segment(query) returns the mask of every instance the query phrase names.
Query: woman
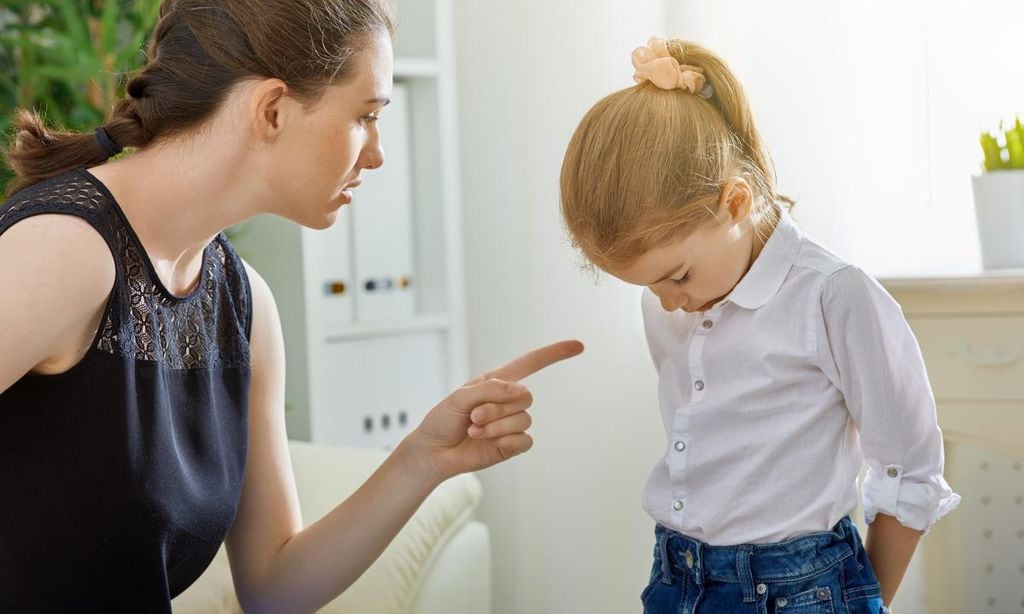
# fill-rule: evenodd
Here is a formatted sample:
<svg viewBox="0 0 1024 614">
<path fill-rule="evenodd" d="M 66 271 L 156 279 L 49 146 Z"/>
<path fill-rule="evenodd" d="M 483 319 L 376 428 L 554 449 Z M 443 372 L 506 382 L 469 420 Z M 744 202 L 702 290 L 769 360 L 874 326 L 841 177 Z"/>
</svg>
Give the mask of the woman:
<svg viewBox="0 0 1024 614">
<path fill-rule="evenodd" d="M 170 600 L 198 578 L 226 537 L 236 591 L 245 611 L 314 611 L 343 591 L 372 563 L 433 488 L 448 477 L 499 463 L 530 448 L 530 392 L 516 380 L 583 350 L 579 342 L 563 342 L 535 351 L 465 385 L 436 406 L 360 489 L 321 520 L 303 529 L 289 460 L 284 422 L 284 351 L 277 310 L 268 285 L 236 255 L 220 231 L 259 213 L 274 213 L 311 228 L 328 228 L 360 182 L 360 172 L 383 164 L 376 124 L 391 89 L 393 19 L 381 0 L 165 0 L 146 66 L 132 78 L 109 123 L 88 134 L 50 132 L 31 112 L 19 113 L 8 161 L 19 175 L 0 214 L 0 482 L 14 505 L 0 506 L 0 611 L 130 610 L 170 612 Z M 108 163 L 123 147 L 138 150 Z"/>
</svg>

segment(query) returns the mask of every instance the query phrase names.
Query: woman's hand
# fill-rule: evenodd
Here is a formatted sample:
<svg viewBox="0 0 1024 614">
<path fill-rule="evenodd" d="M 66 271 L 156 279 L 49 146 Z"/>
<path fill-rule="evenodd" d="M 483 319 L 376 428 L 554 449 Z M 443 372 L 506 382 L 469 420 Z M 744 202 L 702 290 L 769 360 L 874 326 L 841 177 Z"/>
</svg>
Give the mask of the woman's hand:
<svg viewBox="0 0 1024 614">
<path fill-rule="evenodd" d="M 576 356 L 583 351 L 583 344 L 578 341 L 563 341 L 530 352 L 497 369 L 468 382 L 450 395 L 430 411 L 416 430 L 403 442 L 403 446 L 411 446 L 419 452 L 419 456 L 429 461 L 438 481 L 463 473 L 485 468 L 527 451 L 532 446 L 533 440 L 526 432 L 533 420 L 527 411 L 533 400 L 531 392 L 518 381 L 556 362 Z"/>
</svg>

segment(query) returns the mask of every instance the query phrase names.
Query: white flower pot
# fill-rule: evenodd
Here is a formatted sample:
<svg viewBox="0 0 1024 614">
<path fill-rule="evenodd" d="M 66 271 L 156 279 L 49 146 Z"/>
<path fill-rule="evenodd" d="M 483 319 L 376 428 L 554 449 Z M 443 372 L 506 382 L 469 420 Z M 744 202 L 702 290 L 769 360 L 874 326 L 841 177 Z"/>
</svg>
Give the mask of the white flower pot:
<svg viewBox="0 0 1024 614">
<path fill-rule="evenodd" d="M 1024 170 L 999 170 L 972 177 L 973 190 L 983 265 L 986 269 L 1024 267 Z"/>
</svg>

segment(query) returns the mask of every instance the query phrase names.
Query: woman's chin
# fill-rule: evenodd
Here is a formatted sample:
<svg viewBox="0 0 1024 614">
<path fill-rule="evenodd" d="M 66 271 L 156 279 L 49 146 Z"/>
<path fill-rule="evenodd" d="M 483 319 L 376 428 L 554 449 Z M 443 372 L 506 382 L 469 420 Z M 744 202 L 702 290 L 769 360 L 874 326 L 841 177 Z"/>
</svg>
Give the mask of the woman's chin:
<svg viewBox="0 0 1024 614">
<path fill-rule="evenodd" d="M 286 219 L 299 225 L 314 230 L 323 230 L 329 228 L 335 224 L 339 216 L 340 205 L 331 202 L 331 206 L 316 211 L 312 210 L 303 211 L 298 214 L 284 215 Z"/>
</svg>

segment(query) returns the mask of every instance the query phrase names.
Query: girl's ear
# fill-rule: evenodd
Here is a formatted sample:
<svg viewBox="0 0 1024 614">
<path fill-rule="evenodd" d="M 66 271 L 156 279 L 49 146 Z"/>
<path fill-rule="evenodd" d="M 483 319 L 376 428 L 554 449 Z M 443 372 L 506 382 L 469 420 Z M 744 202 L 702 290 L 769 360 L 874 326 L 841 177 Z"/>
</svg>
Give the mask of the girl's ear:
<svg viewBox="0 0 1024 614">
<path fill-rule="evenodd" d="M 733 225 L 746 221 L 750 217 L 753 206 L 753 192 L 748 182 L 741 177 L 735 176 L 728 179 L 723 186 L 718 206 L 718 218 L 721 222 Z"/>
</svg>

